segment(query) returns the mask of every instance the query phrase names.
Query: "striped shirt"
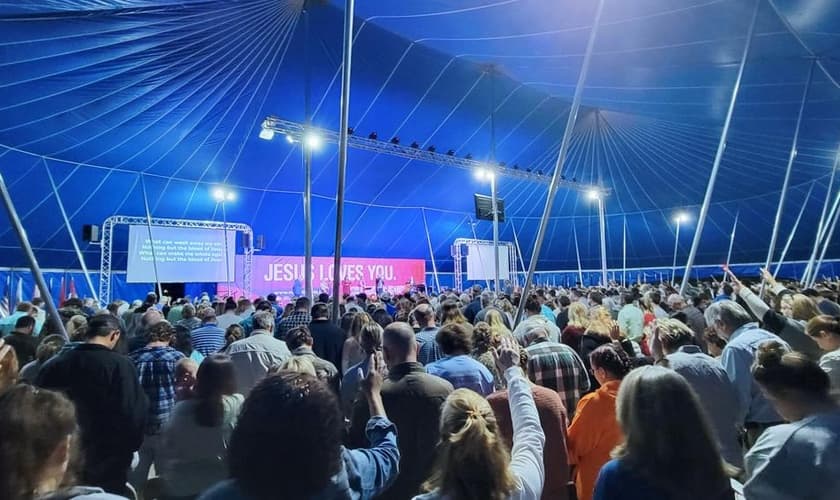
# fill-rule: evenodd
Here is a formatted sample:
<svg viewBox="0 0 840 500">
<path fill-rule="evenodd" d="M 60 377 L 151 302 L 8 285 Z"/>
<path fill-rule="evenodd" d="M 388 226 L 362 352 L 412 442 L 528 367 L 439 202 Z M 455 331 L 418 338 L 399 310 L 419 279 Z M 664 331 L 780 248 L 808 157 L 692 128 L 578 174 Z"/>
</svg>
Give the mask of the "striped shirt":
<svg viewBox="0 0 840 500">
<path fill-rule="evenodd" d="M 525 349 L 528 356 L 527 370 L 529 378 L 537 385 L 551 389 L 557 392 L 563 400 L 567 413 L 570 418 L 574 416 L 576 406 L 582 395 L 589 391 L 590 383 L 584 363 L 575 351 L 566 345 L 544 339 L 540 339 L 535 341 Z"/>
<path fill-rule="evenodd" d="M 191 331 L 193 349 L 199 352 L 205 357 L 216 353 L 225 346 L 225 331 L 213 323 L 208 323 L 196 328 Z"/>
</svg>

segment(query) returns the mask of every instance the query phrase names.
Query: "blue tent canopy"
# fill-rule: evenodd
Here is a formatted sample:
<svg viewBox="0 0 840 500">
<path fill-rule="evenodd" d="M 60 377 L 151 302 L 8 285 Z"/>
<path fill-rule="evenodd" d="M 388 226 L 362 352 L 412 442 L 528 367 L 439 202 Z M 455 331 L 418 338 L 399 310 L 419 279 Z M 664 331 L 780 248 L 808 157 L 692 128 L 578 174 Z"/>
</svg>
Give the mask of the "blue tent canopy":
<svg viewBox="0 0 840 500">
<path fill-rule="evenodd" d="M 248 223 L 266 239 L 265 254 L 303 254 L 302 190 L 304 181 L 300 147 L 280 139 L 259 140 L 260 123 L 268 114 L 303 122 L 307 70 L 316 127 L 338 129 L 343 1 L 311 2 L 307 43 L 302 0 L 39 0 L 0 3 L 0 167 L 42 266 L 74 269 L 78 265 L 46 173 L 52 174 L 75 231 L 113 215 L 144 215 L 143 184 L 154 217 L 220 220 L 220 209 L 209 194 L 214 186 L 225 183 L 238 191 L 238 201 L 227 205 L 227 220 Z M 495 114 L 496 158 L 510 168 L 544 173 L 546 183 L 501 175 L 498 186 L 508 212 L 500 239 L 513 242 L 515 231 L 527 260 L 531 250 L 597 3 L 579 0 L 413 0 L 396 2 L 358 2 L 349 122 L 359 135 L 375 131 L 383 142 L 393 137 L 484 161 L 491 153 L 490 111 Z M 679 261 L 685 260 L 721 131 L 755 2 L 746 0 L 607 0 L 564 174 L 566 178 L 610 188 L 606 204 L 608 265 L 621 267 L 623 226 L 626 222 L 629 267 L 670 265 L 675 237 L 674 214 L 683 209 L 695 215 L 680 234 Z M 699 264 L 718 264 L 724 261 L 734 217 L 741 214 L 733 261 L 762 262 L 766 254 L 799 109 L 812 61 L 816 61 L 780 234 L 786 238 L 803 203 L 807 206 L 786 260 L 805 260 L 810 254 L 840 139 L 840 3 L 828 0 L 761 0 L 756 32 L 710 212 L 698 254 Z M 458 237 L 491 238 L 491 222 L 474 222 L 472 194 L 490 191 L 468 171 L 352 149 L 349 157 L 343 255 L 428 258 L 424 213 L 439 270 L 451 271 L 450 244 Z M 599 267 L 597 206 L 578 190 L 560 190 L 553 209 L 538 269 L 576 269 L 573 233 L 577 232 L 584 268 Z M 329 144 L 315 154 L 313 166 L 314 254 L 332 255 L 334 242 L 337 147 Z M 9 225 L 0 225 L 0 266 L 22 266 L 25 262 Z M 126 234 L 117 233 L 114 268 L 125 266 Z M 99 247 L 82 248 L 89 266 L 98 267 Z M 836 238 L 827 256 L 840 257 Z"/>
</svg>

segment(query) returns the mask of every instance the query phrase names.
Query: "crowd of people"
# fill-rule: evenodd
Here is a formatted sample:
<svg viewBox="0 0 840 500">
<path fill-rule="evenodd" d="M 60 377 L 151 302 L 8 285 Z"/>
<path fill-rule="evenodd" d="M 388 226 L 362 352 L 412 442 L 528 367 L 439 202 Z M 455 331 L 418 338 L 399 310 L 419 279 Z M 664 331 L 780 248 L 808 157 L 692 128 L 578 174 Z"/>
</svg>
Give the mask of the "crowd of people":
<svg viewBox="0 0 840 500">
<path fill-rule="evenodd" d="M 0 498 L 11 500 L 201 499 L 206 500 L 336 499 L 503 500 L 684 500 L 827 500 L 840 498 L 840 311 L 837 283 L 824 282 L 812 290 L 778 282 L 765 272 L 761 283 L 745 283 L 729 272 L 725 282 L 700 282 L 681 295 L 667 283 L 581 288 L 542 288 L 498 294 L 475 285 L 465 292 L 341 297 L 341 318 L 330 318 L 331 297 L 300 298 L 282 307 L 275 297 L 162 301 L 153 293 L 131 304 L 118 300 L 100 310 L 91 300 L 69 299 L 59 308 L 59 318 L 47 318 L 39 302 L 21 302 L 0 327 Z M 524 316 L 517 322 L 516 307 L 524 301 Z M 57 320 L 65 326 L 68 338 L 56 331 Z"/>
</svg>

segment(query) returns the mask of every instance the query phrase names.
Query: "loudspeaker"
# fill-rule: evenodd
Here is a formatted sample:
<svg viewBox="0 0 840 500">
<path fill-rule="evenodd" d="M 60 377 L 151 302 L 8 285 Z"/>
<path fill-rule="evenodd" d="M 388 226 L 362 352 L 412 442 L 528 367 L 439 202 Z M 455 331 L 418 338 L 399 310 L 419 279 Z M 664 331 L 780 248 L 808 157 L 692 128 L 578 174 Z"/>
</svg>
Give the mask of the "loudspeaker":
<svg viewBox="0 0 840 500">
<path fill-rule="evenodd" d="M 254 249 L 258 251 L 264 250 L 265 248 L 265 236 L 261 234 L 260 235 L 256 235 Z"/>
<path fill-rule="evenodd" d="M 252 248 L 252 234 L 250 233 L 245 232 L 244 234 L 243 232 L 243 240 L 242 238 L 243 244 L 243 248 Z"/>
<path fill-rule="evenodd" d="M 82 237 L 84 241 L 89 242 L 96 243 L 100 242 L 100 227 L 97 225 L 85 224 L 82 228 Z"/>
</svg>

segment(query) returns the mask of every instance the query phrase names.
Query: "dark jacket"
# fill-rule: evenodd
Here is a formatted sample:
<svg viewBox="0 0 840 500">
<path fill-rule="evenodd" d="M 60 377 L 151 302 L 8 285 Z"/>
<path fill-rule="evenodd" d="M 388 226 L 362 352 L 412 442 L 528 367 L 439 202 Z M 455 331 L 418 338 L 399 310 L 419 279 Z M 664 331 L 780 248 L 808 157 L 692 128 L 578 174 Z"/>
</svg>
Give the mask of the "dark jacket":
<svg viewBox="0 0 840 500">
<path fill-rule="evenodd" d="M 126 357 L 100 345 L 84 343 L 77 346 L 52 359 L 42 368 L 36 381 L 37 386 L 64 392 L 75 404 L 81 433 L 81 448 L 84 452 L 84 468 L 82 478 L 86 484 L 101 487 L 108 491 L 121 491 L 125 483 L 127 469 L 131 462 L 133 452 L 139 449 L 142 442 L 148 407 L 148 400 L 139 382 L 138 375 L 132 362 Z"/>
<path fill-rule="evenodd" d="M 13 332 L 2 339 L 14 349 L 20 367 L 34 360 L 38 343 L 38 341 L 34 336 L 23 333 Z"/>
<path fill-rule="evenodd" d="M 436 448 L 439 438 L 440 413 L 445 399 L 453 390 L 453 386 L 446 380 L 426 373 L 421 363 L 402 363 L 390 369 L 388 377 L 384 382 L 381 391 L 384 406 L 389 419 L 398 427 L 398 445 L 400 452 L 399 476 L 391 486 L 377 498 L 400 500 L 411 498 L 420 493 L 421 484 L 428 478 L 434 461 Z M 348 437 L 348 447 L 353 448 L 366 447 L 365 428 L 369 415 L 367 403 L 364 398 L 358 398 L 354 404 L 351 430 Z"/>
<path fill-rule="evenodd" d="M 482 309 L 481 302 L 480 298 L 475 298 L 471 303 L 467 305 L 463 312 L 464 315 L 468 322 L 471 324 L 475 323 L 475 319 L 477 315 Z"/>
<path fill-rule="evenodd" d="M 313 345 L 312 349 L 316 356 L 330 362 L 336 367 L 341 367 L 343 345 L 346 338 L 345 332 L 340 328 L 328 320 L 314 320 L 310 323 L 309 327 L 313 340 Z"/>
<path fill-rule="evenodd" d="M 568 324 L 569 320 L 569 315 L 568 308 L 563 308 L 556 316 L 556 324 L 558 328 L 562 331 L 565 329 Z"/>
</svg>

